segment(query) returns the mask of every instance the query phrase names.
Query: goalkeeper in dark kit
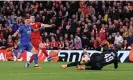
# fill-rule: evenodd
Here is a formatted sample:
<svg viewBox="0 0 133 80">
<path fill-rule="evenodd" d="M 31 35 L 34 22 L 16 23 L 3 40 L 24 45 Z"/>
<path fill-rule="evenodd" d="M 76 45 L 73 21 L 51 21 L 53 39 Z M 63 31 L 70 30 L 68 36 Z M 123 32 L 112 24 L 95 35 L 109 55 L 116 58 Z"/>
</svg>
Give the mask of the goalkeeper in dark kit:
<svg viewBox="0 0 133 80">
<path fill-rule="evenodd" d="M 75 66 L 76 66 L 76 69 L 79 70 L 100 70 L 105 66 L 113 63 L 114 64 L 114 68 L 117 69 L 118 67 L 118 61 L 117 56 L 118 48 L 120 48 L 116 45 L 111 45 L 110 48 L 106 48 L 108 47 L 104 48 L 103 47 L 99 46 L 99 47 L 95 49 L 99 51 L 100 49 L 101 51 L 101 47 L 102 49 L 102 53 L 95 53 L 90 56 L 85 49 L 84 51 L 83 49 L 83 55 L 81 59 L 81 61 L 77 62 L 73 62 L 65 65 L 61 65 L 62 68 L 64 69 L 68 67 Z M 86 66 L 83 66 L 84 65 Z"/>
</svg>

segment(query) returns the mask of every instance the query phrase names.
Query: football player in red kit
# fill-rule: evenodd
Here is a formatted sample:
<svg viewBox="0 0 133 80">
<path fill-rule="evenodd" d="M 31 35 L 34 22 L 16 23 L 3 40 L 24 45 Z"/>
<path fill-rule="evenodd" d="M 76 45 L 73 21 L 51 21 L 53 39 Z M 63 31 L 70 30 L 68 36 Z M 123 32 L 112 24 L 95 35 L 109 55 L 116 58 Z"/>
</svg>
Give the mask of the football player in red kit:
<svg viewBox="0 0 133 80">
<path fill-rule="evenodd" d="M 44 53 L 47 58 L 48 54 L 45 47 L 42 42 L 40 32 L 41 29 L 44 28 L 48 27 L 52 27 L 55 25 L 50 25 L 41 23 L 39 22 L 35 22 L 35 17 L 34 16 L 30 16 L 31 24 L 33 30 L 31 34 L 31 42 L 33 46 L 34 46 L 37 51 L 38 49 L 38 53 L 40 49 L 41 49 L 43 53 Z M 30 59 L 31 60 L 26 63 L 26 67 L 28 67 L 31 62 L 33 61 L 33 56 L 35 55 L 32 55 Z"/>
</svg>

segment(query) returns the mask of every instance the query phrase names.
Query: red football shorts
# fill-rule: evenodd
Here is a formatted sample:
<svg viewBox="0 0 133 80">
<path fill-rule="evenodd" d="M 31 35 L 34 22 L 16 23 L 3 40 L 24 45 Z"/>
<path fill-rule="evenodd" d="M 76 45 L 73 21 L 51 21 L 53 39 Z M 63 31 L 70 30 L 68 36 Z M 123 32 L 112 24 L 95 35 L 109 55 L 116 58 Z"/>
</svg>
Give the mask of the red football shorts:
<svg viewBox="0 0 133 80">
<path fill-rule="evenodd" d="M 39 45 L 41 42 L 41 40 L 37 38 L 33 38 L 32 37 L 31 42 L 35 49 L 39 51 Z"/>
</svg>

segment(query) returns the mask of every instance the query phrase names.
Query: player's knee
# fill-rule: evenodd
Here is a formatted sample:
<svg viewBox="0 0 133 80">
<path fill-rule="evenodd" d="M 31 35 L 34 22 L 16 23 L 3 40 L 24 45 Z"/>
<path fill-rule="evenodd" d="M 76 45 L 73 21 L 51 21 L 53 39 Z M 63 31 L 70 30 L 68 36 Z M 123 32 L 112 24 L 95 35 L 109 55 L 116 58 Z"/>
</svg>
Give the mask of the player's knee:
<svg viewBox="0 0 133 80">
<path fill-rule="evenodd" d="M 38 54 L 38 51 L 36 50 L 31 53 L 35 54 Z"/>
<path fill-rule="evenodd" d="M 17 59 L 20 59 L 22 57 L 17 57 Z"/>
<path fill-rule="evenodd" d="M 36 49 L 34 54 L 38 54 L 39 53 Z"/>
<path fill-rule="evenodd" d="M 38 54 L 38 51 L 34 49 L 33 48 L 31 52 L 34 54 Z"/>
<path fill-rule="evenodd" d="M 40 43 L 39 46 L 40 48 L 44 48 L 44 44 L 42 43 Z"/>
</svg>

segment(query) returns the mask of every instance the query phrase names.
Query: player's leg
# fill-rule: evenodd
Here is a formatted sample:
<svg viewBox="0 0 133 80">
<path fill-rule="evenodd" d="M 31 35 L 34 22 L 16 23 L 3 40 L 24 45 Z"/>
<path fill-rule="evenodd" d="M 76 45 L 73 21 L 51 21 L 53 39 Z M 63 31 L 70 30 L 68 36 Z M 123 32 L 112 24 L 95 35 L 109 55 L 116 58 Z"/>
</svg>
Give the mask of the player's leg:
<svg viewBox="0 0 133 80">
<path fill-rule="evenodd" d="M 34 59 L 34 55 L 32 53 L 32 56 L 30 58 L 29 63 L 32 63 Z"/>
<path fill-rule="evenodd" d="M 33 39 L 35 38 L 31 39 L 31 42 L 35 49 L 39 51 L 39 47 L 37 41 L 37 39 Z M 29 62 L 27 63 L 32 63 L 34 59 L 34 55 L 33 54 L 30 58 Z"/>
<path fill-rule="evenodd" d="M 22 45 L 20 44 L 17 52 L 15 49 L 14 54 L 16 56 L 16 60 L 21 58 L 22 57 L 22 53 L 23 53 L 25 49 L 24 45 Z"/>
<path fill-rule="evenodd" d="M 18 53 L 18 51 L 14 49 L 13 51 L 13 55 L 17 57 Z"/>
<path fill-rule="evenodd" d="M 48 52 L 47 52 L 45 47 L 43 43 L 41 41 L 37 41 L 39 42 L 39 47 L 42 51 L 47 58 L 48 56 Z"/>
<path fill-rule="evenodd" d="M 38 64 L 38 51 L 30 44 L 29 43 L 28 50 L 32 52 L 30 53 L 33 53 L 34 57 L 33 55 L 34 61 L 34 67 L 37 68 L 41 68 Z"/>
<path fill-rule="evenodd" d="M 44 53 L 47 58 L 48 56 L 48 51 L 47 53 L 46 48 L 41 48 L 42 52 Z"/>
<path fill-rule="evenodd" d="M 40 39 L 31 39 L 31 42 L 35 49 L 39 52 L 39 49 L 41 49 L 43 53 L 44 53 L 47 58 L 48 54 L 45 47 L 44 48 L 43 42 L 42 44 Z M 34 58 L 34 56 L 33 54 L 30 58 L 29 63 L 32 63 Z"/>
<path fill-rule="evenodd" d="M 38 52 L 39 51 L 35 50 L 34 46 L 31 51 L 33 53 L 33 57 L 35 65 L 35 66 L 38 65 Z"/>
<path fill-rule="evenodd" d="M 34 54 L 32 54 L 32 56 L 30 58 L 29 63 L 32 63 L 34 59 Z M 39 48 L 35 46 L 36 47 L 34 47 L 36 51 L 37 49 L 37 55 L 39 52 Z"/>
<path fill-rule="evenodd" d="M 35 49 L 30 43 L 26 45 L 28 46 L 27 47 L 26 50 L 31 52 L 32 54 L 33 52 L 32 57 L 31 56 L 30 59 L 31 61 L 31 57 L 33 60 L 32 61 L 34 60 L 34 64 L 37 65 L 38 65 L 38 57 L 37 53 L 39 52 L 36 50 Z M 30 63 L 30 61 L 29 62 L 28 60 L 25 66 L 27 69 L 29 67 Z M 37 56 L 36 56 L 36 55 L 37 55 Z"/>
</svg>

